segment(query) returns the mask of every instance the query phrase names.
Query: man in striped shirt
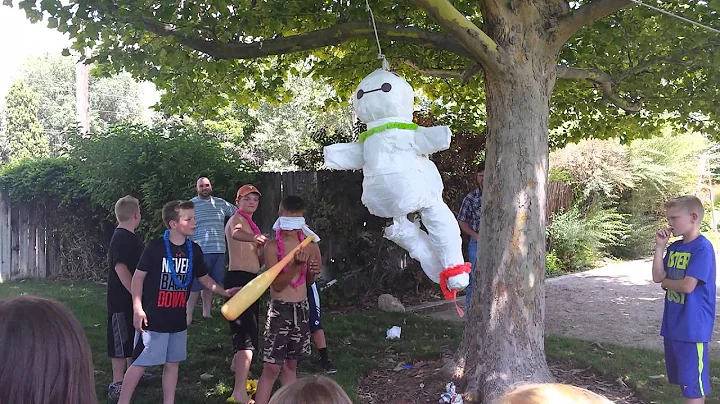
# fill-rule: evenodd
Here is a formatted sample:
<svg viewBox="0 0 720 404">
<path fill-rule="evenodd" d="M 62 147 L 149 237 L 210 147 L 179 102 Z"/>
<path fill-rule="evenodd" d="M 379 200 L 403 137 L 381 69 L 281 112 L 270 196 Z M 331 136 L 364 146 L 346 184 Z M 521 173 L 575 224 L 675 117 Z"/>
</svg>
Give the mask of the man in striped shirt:
<svg viewBox="0 0 720 404">
<path fill-rule="evenodd" d="M 204 176 L 197 180 L 196 188 L 197 196 L 191 199 L 195 206 L 196 229 L 191 239 L 201 247 L 208 273 L 218 285 L 222 285 L 225 273 L 225 258 L 226 244 L 224 227 L 226 218 L 232 217 L 237 210 L 236 206 L 220 198 L 212 196 L 212 186 L 210 180 Z M 203 290 L 203 286 L 194 279 L 189 298 L 187 302 L 187 325 L 192 324 L 193 310 L 198 301 L 199 295 L 202 294 L 202 309 L 203 317 L 207 318 L 211 317 L 212 292 L 208 290 Z"/>
</svg>

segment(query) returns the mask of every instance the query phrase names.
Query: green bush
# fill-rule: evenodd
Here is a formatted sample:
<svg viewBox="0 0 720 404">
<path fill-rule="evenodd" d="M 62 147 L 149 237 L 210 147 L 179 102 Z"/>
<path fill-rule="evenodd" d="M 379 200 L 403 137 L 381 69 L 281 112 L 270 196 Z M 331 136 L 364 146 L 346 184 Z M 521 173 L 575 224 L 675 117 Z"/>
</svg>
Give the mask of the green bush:
<svg viewBox="0 0 720 404">
<path fill-rule="evenodd" d="M 113 207 L 116 200 L 125 195 L 133 195 L 141 201 L 143 212 L 143 222 L 140 231 L 148 237 L 156 237 L 164 231 L 161 215 L 162 204 L 174 199 L 188 199 L 195 194 L 194 188 L 197 177 L 208 176 L 213 183 L 214 195 L 233 201 L 238 187 L 253 180 L 256 167 L 244 160 L 238 151 L 224 146 L 218 138 L 218 134 L 199 127 L 189 127 L 178 124 L 171 124 L 161 128 L 152 128 L 142 125 L 122 125 L 114 127 L 105 133 L 78 140 L 73 143 L 69 158 L 79 162 L 77 171 L 79 182 L 87 192 L 91 201 L 103 207 L 108 213 L 107 219 L 113 221 Z"/>
<path fill-rule="evenodd" d="M 553 250 L 547 253 L 545 258 L 546 264 L 545 274 L 546 278 L 549 278 L 561 275 L 563 274 L 562 263 Z"/>
<path fill-rule="evenodd" d="M 593 266 L 601 258 L 605 256 L 609 247 L 622 244 L 622 239 L 626 226 L 624 222 L 625 216 L 618 213 L 615 208 L 605 208 L 597 206 L 584 214 L 576 204 L 566 212 L 553 216 L 552 222 L 548 228 L 548 250 L 555 255 L 560 262 L 561 269 L 568 272 L 579 271 Z"/>
<path fill-rule="evenodd" d="M 627 215 L 625 219 L 626 229 L 620 239 L 620 243 L 616 245 L 611 245 L 608 251 L 612 256 L 623 259 L 636 259 L 645 258 L 651 255 L 654 251 L 655 233 L 661 226 L 661 222 L 654 217 L 639 215 Z"/>
<path fill-rule="evenodd" d="M 161 206 L 169 200 L 193 197 L 196 178 L 204 174 L 213 180 L 214 194 L 233 201 L 238 186 L 253 180 L 255 167 L 244 160 L 238 151 L 223 145 L 217 134 L 208 130 L 178 125 L 168 125 L 153 129 L 140 125 L 115 126 L 105 133 L 72 139 L 68 157 L 26 160 L 4 167 L 0 173 L 0 187 L 8 193 L 13 204 L 33 204 L 46 211 L 49 229 L 60 244 L 62 276 L 89 279 L 103 279 L 106 275 L 106 247 L 115 225 L 114 206 L 117 199 L 129 193 L 142 201 L 143 219 L 139 232 L 147 239 L 160 235 L 164 228 L 161 218 Z"/>
</svg>

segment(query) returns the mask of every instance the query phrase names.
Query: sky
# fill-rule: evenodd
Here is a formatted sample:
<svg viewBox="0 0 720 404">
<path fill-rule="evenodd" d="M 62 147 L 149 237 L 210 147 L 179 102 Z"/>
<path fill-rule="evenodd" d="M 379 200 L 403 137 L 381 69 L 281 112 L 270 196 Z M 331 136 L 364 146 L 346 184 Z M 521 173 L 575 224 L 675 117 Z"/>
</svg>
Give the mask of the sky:
<svg viewBox="0 0 720 404">
<path fill-rule="evenodd" d="M 21 68 L 25 60 L 29 57 L 49 53 L 59 56 L 64 48 L 70 45 L 69 37 L 53 29 L 47 28 L 47 22 L 43 21 L 33 24 L 25 17 L 25 13 L 16 6 L 12 7 L 0 6 L 0 98 L 4 104 L 4 97 L 13 80 L 19 77 Z M 145 105 L 149 106 L 157 102 L 159 96 L 151 83 L 143 83 L 141 97 Z"/>
</svg>

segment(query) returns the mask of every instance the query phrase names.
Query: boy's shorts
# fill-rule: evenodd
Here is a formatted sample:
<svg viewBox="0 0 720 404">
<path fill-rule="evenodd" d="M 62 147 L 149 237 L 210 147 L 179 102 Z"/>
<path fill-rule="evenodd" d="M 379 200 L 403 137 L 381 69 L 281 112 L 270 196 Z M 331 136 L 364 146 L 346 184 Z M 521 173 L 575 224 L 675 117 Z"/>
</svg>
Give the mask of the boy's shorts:
<svg viewBox="0 0 720 404">
<path fill-rule="evenodd" d="M 307 297 L 309 305 L 309 328 L 311 333 L 315 333 L 315 332 L 323 329 L 321 322 L 320 300 L 317 288 L 315 282 L 308 289 Z"/>
<path fill-rule="evenodd" d="M 271 300 L 268 305 L 268 312 L 266 321 L 263 357 L 264 362 L 275 364 L 281 364 L 286 360 L 294 360 L 299 361 L 310 356 L 311 351 L 309 325 L 309 305 L 307 300 L 295 303 L 278 300 Z"/>
<path fill-rule="evenodd" d="M 131 358 L 133 351 L 133 339 L 134 335 L 133 314 L 132 312 L 108 313 L 107 322 L 107 336 L 108 356 L 111 358 Z"/>
<path fill-rule="evenodd" d="M 207 270 L 207 274 L 219 285 L 223 285 L 225 274 L 225 253 L 210 253 L 203 255 Z M 204 287 L 198 280 L 198 279 L 194 277 L 191 288 L 191 291 L 196 292 L 202 291 Z"/>
<path fill-rule="evenodd" d="M 711 390 L 709 366 L 708 346 L 708 342 L 687 342 L 671 340 L 666 338 L 664 342 L 665 360 L 669 383 L 679 385 L 682 395 L 686 398 L 701 398 L 710 394 Z"/>
<path fill-rule="evenodd" d="M 132 358 L 133 360 L 132 365 L 145 367 L 159 365 L 184 361 L 186 359 L 187 339 L 187 330 L 174 333 L 164 333 L 146 330 L 142 333 L 135 332 L 135 347 Z"/>
<path fill-rule="evenodd" d="M 241 350 L 254 350 L 258 347 L 259 333 L 259 303 L 257 300 L 234 321 L 228 321 L 231 332 L 234 352 Z M 234 270 L 228 272 L 225 281 L 225 287 L 229 289 L 231 288 L 244 286 L 257 277 L 257 274 L 244 271 Z"/>
</svg>

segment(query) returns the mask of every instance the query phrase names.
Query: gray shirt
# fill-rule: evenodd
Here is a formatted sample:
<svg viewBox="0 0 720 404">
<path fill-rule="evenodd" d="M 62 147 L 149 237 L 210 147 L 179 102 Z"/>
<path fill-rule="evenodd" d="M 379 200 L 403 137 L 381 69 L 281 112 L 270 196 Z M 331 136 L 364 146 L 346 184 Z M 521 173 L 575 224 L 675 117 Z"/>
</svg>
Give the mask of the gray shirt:
<svg viewBox="0 0 720 404">
<path fill-rule="evenodd" d="M 233 216 L 237 210 L 236 206 L 228 202 L 221 198 L 211 196 L 208 200 L 197 197 L 190 199 L 195 205 L 195 218 L 197 223 L 195 231 L 191 238 L 191 240 L 199 244 L 204 254 L 219 253 L 224 253 L 226 249 L 225 230 L 224 232 L 225 218 Z"/>
</svg>

